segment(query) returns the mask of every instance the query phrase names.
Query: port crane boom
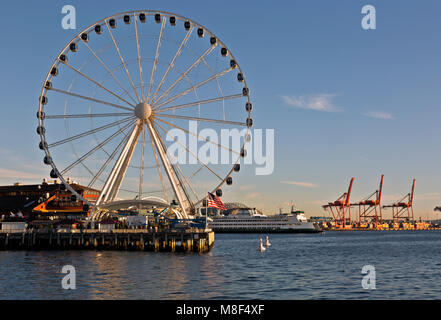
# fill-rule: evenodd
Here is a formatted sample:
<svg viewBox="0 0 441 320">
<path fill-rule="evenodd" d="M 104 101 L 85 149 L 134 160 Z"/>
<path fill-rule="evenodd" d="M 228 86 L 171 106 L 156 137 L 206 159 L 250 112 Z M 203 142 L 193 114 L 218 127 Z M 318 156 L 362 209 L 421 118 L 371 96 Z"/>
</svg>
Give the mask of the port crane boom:
<svg viewBox="0 0 441 320">
<path fill-rule="evenodd" d="M 351 204 L 351 206 L 358 206 L 359 217 L 359 221 L 360 227 L 364 224 L 370 223 L 370 222 L 374 223 L 374 227 L 376 228 L 383 223 L 382 213 L 381 208 L 381 201 L 383 185 L 384 173 L 381 176 L 379 187 L 376 191 L 364 199 L 356 203 Z"/>
<path fill-rule="evenodd" d="M 336 224 L 336 228 L 343 229 L 347 229 L 352 227 L 351 224 L 350 197 L 353 185 L 354 177 L 352 177 L 350 181 L 348 190 L 335 201 L 322 206 L 325 210 L 329 209 L 333 216 L 334 220 Z"/>
<path fill-rule="evenodd" d="M 414 222 L 413 201 L 414 197 L 415 183 L 416 179 L 413 179 L 412 187 L 411 192 L 406 195 L 401 199 L 389 205 L 383 206 L 383 208 L 392 208 L 392 213 L 394 226 L 400 225 L 400 222 L 407 222 L 414 226 Z"/>
</svg>

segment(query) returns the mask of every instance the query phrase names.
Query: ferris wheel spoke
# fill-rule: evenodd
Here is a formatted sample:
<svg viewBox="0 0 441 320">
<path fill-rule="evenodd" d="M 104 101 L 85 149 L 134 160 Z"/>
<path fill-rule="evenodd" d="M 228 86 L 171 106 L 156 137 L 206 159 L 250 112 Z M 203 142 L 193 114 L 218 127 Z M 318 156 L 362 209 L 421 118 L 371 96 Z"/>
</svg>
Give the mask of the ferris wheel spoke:
<svg viewBox="0 0 441 320">
<path fill-rule="evenodd" d="M 104 63 L 98 56 L 91 48 L 87 43 L 88 42 L 83 42 L 89 50 L 101 64 L 112 77 L 114 80 L 118 85 L 127 95 L 136 105 L 137 103 L 136 101 L 132 96 L 122 85 L 120 81 L 116 78 L 114 74 Z"/>
<path fill-rule="evenodd" d="M 162 106 L 166 105 L 196 89 L 212 81 L 221 77 L 234 69 L 230 67 L 230 68 L 224 70 L 216 74 L 215 74 L 208 78 L 202 81 L 195 85 L 190 87 L 184 91 L 174 96 L 154 107 L 153 110 L 155 110 L 161 107 Z"/>
<path fill-rule="evenodd" d="M 225 124 L 242 126 L 246 126 L 246 123 L 242 122 L 230 121 L 226 120 L 214 119 L 195 117 L 186 116 L 178 115 L 165 114 L 159 113 L 161 114 L 155 114 L 155 117 L 163 117 L 179 119 L 190 120 L 198 121 L 203 122 L 209 122 L 220 123 Z"/>
<path fill-rule="evenodd" d="M 187 193 L 184 187 L 182 182 L 177 175 L 175 170 L 171 164 L 168 157 L 166 153 L 165 146 L 160 138 L 160 136 L 150 120 L 147 120 L 147 125 L 151 135 L 151 137 L 155 145 L 164 168 L 166 172 L 173 190 L 183 212 L 183 216 L 187 218 L 187 211 L 193 207 L 193 205 L 188 197 Z"/>
<path fill-rule="evenodd" d="M 114 151 L 109 157 L 97 173 L 90 182 L 89 181 L 88 187 L 90 187 L 98 180 L 104 183 L 106 182 L 98 178 L 106 168 L 108 165 L 114 158 L 118 152 L 125 143 L 127 143 L 129 136 L 126 134 L 122 141 L 120 143 Z M 125 189 L 124 188 L 120 188 L 120 190 L 127 192 L 135 193 L 139 193 L 134 191 Z M 145 169 L 151 169 L 156 168 L 156 165 L 152 166 L 147 166 L 143 168 Z M 138 168 L 139 167 L 133 166 L 130 167 Z M 150 193 L 148 192 L 143 192 L 146 193 Z M 93 175 L 93 173 L 90 174 Z"/>
<path fill-rule="evenodd" d="M 136 123 L 133 127 L 130 134 L 126 144 L 125 144 L 123 149 L 111 172 L 106 181 L 99 197 L 98 196 L 97 204 L 100 204 L 104 202 L 113 201 L 117 196 L 123 180 L 129 165 L 138 141 L 142 128 L 143 124 L 142 120 L 138 119 Z"/>
<path fill-rule="evenodd" d="M 96 182 L 107 167 L 114 158 L 119 151 L 122 147 L 122 146 L 126 144 L 129 137 L 130 136 L 126 135 L 125 136 L 118 145 L 115 149 L 110 155 L 105 162 L 101 167 L 98 172 L 94 175 L 91 181 L 89 182 L 88 187 L 90 188 Z"/>
<path fill-rule="evenodd" d="M 151 101 L 150 98 L 152 88 L 154 80 L 154 76 L 156 71 L 159 54 L 162 41 L 163 32 L 166 21 L 165 19 L 162 19 L 162 22 L 159 36 L 154 60 L 151 74 L 150 79 L 148 90 L 147 98 L 149 102 Z"/>
<path fill-rule="evenodd" d="M 176 165 L 181 174 L 184 179 L 184 180 L 193 193 L 197 201 L 199 201 L 199 198 L 197 194 L 191 185 L 189 179 L 188 180 L 178 163 L 176 163 Z M 182 151 L 180 152 L 184 152 L 186 151 Z"/>
<path fill-rule="evenodd" d="M 135 119 L 134 115 L 131 117 L 125 118 L 108 124 L 88 131 L 84 132 L 68 138 L 58 141 L 48 145 L 49 149 L 63 144 L 69 142 L 73 141 L 80 138 L 85 137 L 90 135 L 107 129 L 118 125 L 131 120 Z"/>
<path fill-rule="evenodd" d="M 198 66 L 201 61 L 207 56 L 211 53 L 214 48 L 214 46 L 212 46 L 206 50 L 187 70 L 182 73 L 180 77 L 167 89 L 161 95 L 161 96 L 156 99 L 151 104 L 155 105 L 163 99 L 168 96 L 168 95 L 173 88 L 185 78 L 187 74 L 197 66 Z"/>
<path fill-rule="evenodd" d="M 143 191 L 142 187 L 143 181 L 144 160 L 145 144 L 146 136 L 146 132 L 145 127 L 143 124 L 141 135 L 142 133 L 142 147 L 141 152 L 140 171 L 139 192 L 139 199 L 142 199 L 142 195 Z"/>
<path fill-rule="evenodd" d="M 184 181 L 190 189 L 195 197 L 195 198 L 198 203 L 200 199 L 199 198 L 197 195 L 197 194 L 184 174 L 178 163 L 175 164 L 175 165 L 179 172 L 182 177 L 183 177 Z"/>
<path fill-rule="evenodd" d="M 124 102 L 133 107 L 135 106 L 129 102 L 125 99 L 121 97 L 121 96 L 110 90 L 91 78 L 76 68 L 66 63 L 63 64 L 65 65 L 82 76 L 88 80 L 101 88 L 114 96 Z"/>
<path fill-rule="evenodd" d="M 183 178 L 185 183 L 186 183 L 192 192 L 195 197 L 195 198 L 198 203 L 199 199 L 199 198 L 197 194 L 191 185 L 189 181 L 189 179 L 187 179 L 185 175 L 177 162 L 176 161 L 175 165 L 178 170 Z M 156 125 L 162 129 L 164 132 L 164 128 L 162 128 L 157 122 Z M 181 151 L 180 155 L 182 152 L 186 152 L 185 151 Z M 168 151 L 168 148 L 167 149 Z M 178 156 L 179 158 L 179 155 Z"/>
<path fill-rule="evenodd" d="M 98 150 L 100 149 L 112 140 L 119 135 L 130 126 L 133 122 L 127 124 L 118 130 L 106 139 L 100 143 L 95 147 L 86 153 L 77 160 L 63 170 L 60 174 L 63 175 L 71 170 L 80 163 L 81 163 Z"/>
<path fill-rule="evenodd" d="M 156 112 L 158 113 L 170 110 L 174 110 L 188 107 L 197 106 L 203 104 L 207 104 L 219 101 L 223 101 L 238 98 L 242 98 L 244 94 L 236 94 L 234 95 L 224 96 L 210 99 L 202 100 L 184 104 L 173 106 L 162 108 L 157 109 Z"/>
<path fill-rule="evenodd" d="M 129 111 L 133 111 L 133 108 L 131 108 L 119 105 L 101 100 L 82 95 L 75 93 L 74 93 L 60 89 L 55 88 L 51 88 L 50 90 L 64 94 L 72 96 L 86 100 L 102 104 Z"/>
<path fill-rule="evenodd" d="M 84 163 L 81 163 L 82 166 L 88 171 L 90 175 L 93 175 L 92 169 L 91 171 Z"/>
<path fill-rule="evenodd" d="M 132 86 L 136 96 L 138 100 L 138 102 L 142 102 L 141 101 L 138 94 L 132 79 L 126 65 L 119 48 L 114 37 L 112 32 L 109 26 L 108 21 L 106 21 L 106 26 L 108 30 L 114 45 L 117 52 L 122 63 L 128 78 Z"/>
<path fill-rule="evenodd" d="M 191 152 L 187 146 L 183 144 L 177 139 L 174 140 L 174 141 L 181 145 L 186 151 L 190 154 L 205 167 L 213 174 L 222 181 L 224 180 L 223 178 L 210 168 L 209 169 L 208 165 L 201 160 L 200 161 L 199 157 L 192 152 Z M 165 135 L 167 132 L 164 128 L 157 123 L 156 124 L 164 131 Z"/>
<path fill-rule="evenodd" d="M 185 185 L 182 180 L 181 181 L 180 174 L 177 172 L 176 167 L 180 172 L 180 168 L 177 162 L 171 165 L 174 173 L 175 173 L 177 179 L 187 199 L 190 200 L 190 198 L 186 189 Z M 166 154 L 167 154 L 168 149 L 165 144 L 163 140 L 157 131 L 154 125 L 153 124 L 156 122 L 152 122 L 152 124 L 153 129 L 157 135 L 158 138 L 163 149 L 165 150 Z M 185 175 L 184 176 L 181 170 L 183 180 L 185 181 L 186 180 Z M 190 188 L 192 188 L 191 185 Z M 167 158 L 168 160 L 168 155 Z"/>
<path fill-rule="evenodd" d="M 111 113 L 91 114 L 74 114 L 54 115 L 45 115 L 45 119 L 59 119 L 78 118 L 88 118 L 105 117 L 124 116 L 129 116 L 133 115 L 133 112 L 129 113 Z"/>
<path fill-rule="evenodd" d="M 197 134 L 186 129 L 171 123 L 159 118 L 155 118 L 155 120 L 158 120 L 172 127 L 182 130 L 187 133 L 192 135 L 198 138 L 199 140 L 206 141 L 217 146 L 235 154 L 240 155 L 240 153 L 232 149 L 210 140 L 207 141 L 207 139 L 203 137 L 202 137 Z"/>
<path fill-rule="evenodd" d="M 167 194 L 167 190 L 165 186 L 165 184 L 160 166 L 160 165 L 157 153 L 156 154 L 156 149 L 154 144 L 152 135 L 149 130 L 149 135 L 152 146 L 152 149 L 155 157 L 156 165 L 158 172 L 158 174 L 160 178 L 163 191 L 165 197 L 167 202 L 169 202 L 169 199 Z"/>
<path fill-rule="evenodd" d="M 196 170 L 188 179 L 189 180 L 190 180 L 204 168 L 203 164 L 202 166 L 198 167 L 200 168 Z"/>
<path fill-rule="evenodd" d="M 193 25 L 188 31 L 185 37 L 182 41 L 179 47 L 171 61 L 166 71 L 162 77 L 160 82 L 154 92 L 151 99 L 149 100 L 153 101 L 156 97 L 162 86 L 167 78 L 169 73 L 173 68 L 176 60 L 180 55 L 182 51 L 183 48 L 187 42 L 193 30 Z"/>
<path fill-rule="evenodd" d="M 138 25 L 136 17 L 136 13 L 134 13 L 134 20 L 136 39 L 137 47 L 138 65 L 140 78 L 141 90 L 142 101 L 145 101 L 144 91 L 144 87 L 143 74 L 141 61 L 140 46 L 139 42 Z"/>
<path fill-rule="evenodd" d="M 207 60 L 203 59 L 203 62 L 211 74 L 215 74 L 214 73 L 212 69 L 206 61 Z M 223 95 L 222 89 L 219 82 L 219 78 L 216 78 L 216 81 L 219 92 L 222 97 Z M 225 120 L 225 104 L 223 100 L 222 102 L 222 108 L 223 120 Z M 199 115 L 200 117 L 200 114 Z"/>
</svg>

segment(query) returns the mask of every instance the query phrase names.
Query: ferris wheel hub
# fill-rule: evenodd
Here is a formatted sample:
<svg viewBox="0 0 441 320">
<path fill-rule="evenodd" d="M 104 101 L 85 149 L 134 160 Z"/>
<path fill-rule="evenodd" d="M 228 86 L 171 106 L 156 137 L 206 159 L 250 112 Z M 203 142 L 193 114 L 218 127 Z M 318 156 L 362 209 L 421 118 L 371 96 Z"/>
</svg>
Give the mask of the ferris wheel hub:
<svg viewBox="0 0 441 320">
<path fill-rule="evenodd" d="M 146 120 L 150 117 L 152 113 L 152 109 L 150 105 L 149 104 L 145 102 L 142 102 L 137 105 L 136 104 L 135 110 L 134 112 L 137 117 L 142 120 Z"/>
</svg>

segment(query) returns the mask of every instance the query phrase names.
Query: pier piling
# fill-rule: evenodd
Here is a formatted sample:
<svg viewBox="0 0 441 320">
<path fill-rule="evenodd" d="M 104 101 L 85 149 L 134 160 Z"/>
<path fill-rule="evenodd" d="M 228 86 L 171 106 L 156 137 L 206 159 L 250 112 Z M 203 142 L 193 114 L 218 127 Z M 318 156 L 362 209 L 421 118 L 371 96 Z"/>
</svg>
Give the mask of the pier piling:
<svg viewBox="0 0 441 320">
<path fill-rule="evenodd" d="M 60 232 L 56 230 L 29 230 L 19 233 L 0 231 L 0 250 L 66 249 L 119 250 L 162 251 L 177 252 L 207 252 L 214 246 L 214 233 L 211 231 L 204 231 L 202 230 L 189 232 L 172 230 L 168 231 L 158 231 L 142 229 L 120 229 L 111 231 L 87 230 L 72 230 Z M 55 236 L 56 241 L 53 240 Z"/>
</svg>

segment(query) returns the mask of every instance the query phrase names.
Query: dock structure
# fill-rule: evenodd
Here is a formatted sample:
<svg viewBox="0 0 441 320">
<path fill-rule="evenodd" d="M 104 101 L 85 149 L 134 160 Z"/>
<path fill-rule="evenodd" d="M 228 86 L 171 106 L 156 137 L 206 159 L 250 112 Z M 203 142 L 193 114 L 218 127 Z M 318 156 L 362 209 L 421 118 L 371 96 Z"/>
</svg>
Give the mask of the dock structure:
<svg viewBox="0 0 441 320">
<path fill-rule="evenodd" d="M 351 211 L 350 198 L 354 177 L 352 177 L 350 181 L 348 191 L 342 195 L 335 201 L 322 206 L 326 210 L 330 210 L 333 216 L 337 229 L 352 229 L 351 215 Z"/>
<path fill-rule="evenodd" d="M 379 187 L 377 190 L 367 197 L 360 201 L 356 203 L 351 204 L 351 206 L 358 206 L 359 218 L 359 223 L 360 227 L 367 224 L 372 222 L 376 230 L 382 223 L 383 225 L 383 220 L 381 208 L 381 201 L 383 185 L 384 173 L 381 176 Z"/>
<path fill-rule="evenodd" d="M 411 188 L 411 192 L 407 194 L 401 199 L 389 205 L 383 206 L 383 208 L 392 208 L 392 216 L 393 220 L 394 228 L 398 228 L 399 224 L 404 222 L 411 226 L 415 224 L 414 218 L 413 205 L 414 193 L 415 187 L 415 183 L 416 179 L 413 179 L 412 187 Z"/>
<path fill-rule="evenodd" d="M 191 252 L 208 252 L 214 246 L 214 232 L 210 230 L 168 230 L 155 232 L 145 229 L 116 229 L 109 231 L 102 231 L 93 229 L 75 230 L 31 230 L 33 229 L 22 232 L 10 232 L 0 231 L 0 250 L 46 250 L 50 249 L 67 250 L 121 250 L 144 251 Z"/>
</svg>

